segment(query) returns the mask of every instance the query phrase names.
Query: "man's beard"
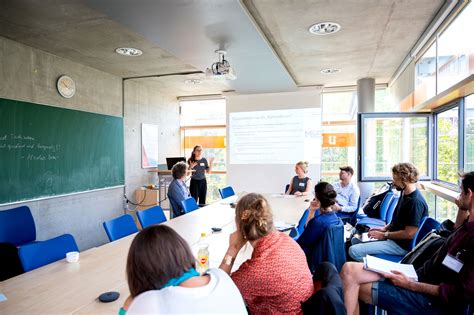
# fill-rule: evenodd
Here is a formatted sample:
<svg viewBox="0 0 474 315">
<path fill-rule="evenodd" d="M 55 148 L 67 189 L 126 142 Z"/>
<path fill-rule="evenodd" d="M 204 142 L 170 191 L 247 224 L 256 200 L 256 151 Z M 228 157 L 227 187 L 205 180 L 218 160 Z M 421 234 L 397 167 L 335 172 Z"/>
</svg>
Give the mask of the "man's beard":
<svg viewBox="0 0 474 315">
<path fill-rule="evenodd" d="M 394 185 L 395 189 L 398 191 L 402 191 L 406 188 L 405 187 L 401 187 L 397 185 Z"/>
</svg>

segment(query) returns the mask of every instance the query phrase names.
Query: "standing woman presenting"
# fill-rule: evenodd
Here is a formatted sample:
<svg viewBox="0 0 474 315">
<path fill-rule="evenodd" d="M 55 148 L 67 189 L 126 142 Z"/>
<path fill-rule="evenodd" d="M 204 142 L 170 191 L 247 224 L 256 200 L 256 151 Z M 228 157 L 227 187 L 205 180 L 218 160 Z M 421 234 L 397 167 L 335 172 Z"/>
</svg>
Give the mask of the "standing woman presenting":
<svg viewBox="0 0 474 315">
<path fill-rule="evenodd" d="M 202 148 L 200 145 L 196 145 L 193 149 L 191 156 L 188 160 L 189 168 L 195 171 L 191 177 L 190 188 L 190 192 L 191 196 L 195 199 L 198 204 L 206 204 L 207 184 L 206 177 L 205 173 L 211 173 L 212 163 L 213 159 L 210 159 L 210 164 L 202 155 Z"/>
</svg>

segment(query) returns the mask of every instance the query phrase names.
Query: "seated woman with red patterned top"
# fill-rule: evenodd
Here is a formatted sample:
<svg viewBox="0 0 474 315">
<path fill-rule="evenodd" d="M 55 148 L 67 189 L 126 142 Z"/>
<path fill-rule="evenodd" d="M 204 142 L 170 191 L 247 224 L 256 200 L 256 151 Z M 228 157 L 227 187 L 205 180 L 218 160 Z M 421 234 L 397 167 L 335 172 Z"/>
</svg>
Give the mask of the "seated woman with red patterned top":
<svg viewBox="0 0 474 315">
<path fill-rule="evenodd" d="M 298 314 L 302 313 L 301 303 L 305 301 L 313 294 L 314 288 L 311 274 L 307 264 L 305 254 L 297 243 L 287 235 L 274 229 L 272 212 L 267 200 L 260 194 L 250 193 L 241 198 L 238 202 L 236 208 L 236 222 L 237 230 L 230 235 L 229 248 L 219 268 L 230 274 L 235 258 L 241 248 L 249 241 L 253 249 L 252 257 L 241 265 L 239 269 L 230 275 L 235 282 L 252 314 L 273 313 L 293 313 Z"/>
</svg>

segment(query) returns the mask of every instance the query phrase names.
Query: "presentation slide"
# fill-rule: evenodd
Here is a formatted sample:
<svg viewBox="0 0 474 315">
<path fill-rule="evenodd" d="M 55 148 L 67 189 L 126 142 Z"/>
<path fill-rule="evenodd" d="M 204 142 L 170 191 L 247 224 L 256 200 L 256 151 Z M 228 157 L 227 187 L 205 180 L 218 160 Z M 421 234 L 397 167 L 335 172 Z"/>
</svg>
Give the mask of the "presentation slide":
<svg viewBox="0 0 474 315">
<path fill-rule="evenodd" d="M 321 163 L 321 145 L 322 141 L 321 128 L 321 108 L 306 108 L 304 109 L 294 109 L 263 111 L 241 112 L 230 112 L 229 117 L 229 142 L 230 164 L 294 164 L 301 160 L 306 160 L 312 163 Z"/>
</svg>

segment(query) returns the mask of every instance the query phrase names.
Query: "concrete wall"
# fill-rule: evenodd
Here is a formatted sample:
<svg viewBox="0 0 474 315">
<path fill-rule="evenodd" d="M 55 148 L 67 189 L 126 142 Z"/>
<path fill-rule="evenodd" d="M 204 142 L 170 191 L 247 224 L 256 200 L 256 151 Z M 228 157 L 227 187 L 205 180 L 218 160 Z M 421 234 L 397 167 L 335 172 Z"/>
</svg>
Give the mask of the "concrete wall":
<svg viewBox="0 0 474 315">
<path fill-rule="evenodd" d="M 125 140 L 126 189 L 119 188 L 23 203 L 30 207 L 35 221 L 38 240 L 43 240 L 65 233 L 73 234 L 81 251 L 108 242 L 101 223 L 124 213 L 123 198 L 124 192 L 130 193 L 140 186 L 151 182 L 147 171 L 141 170 L 140 129 L 140 122 L 160 124 L 160 141 L 164 140 L 164 145 L 160 147 L 160 161 L 167 154 L 179 153 L 179 116 L 176 98 L 162 97 L 150 86 L 139 82 L 127 83 L 126 93 L 130 93 L 124 106 Z M 4 38 L 0 36 L 0 97 L 44 104 L 117 116 L 122 116 L 122 79 L 106 73 L 44 52 Z M 63 98 L 56 92 L 56 79 L 63 74 L 71 76 L 76 82 L 76 95 L 70 99 Z M 8 209 L 13 206 L 1 206 L 0 210 Z M 171 127 L 165 127 L 165 122 Z"/>
<path fill-rule="evenodd" d="M 415 77 L 415 63 L 413 60 L 398 78 L 390 87 L 390 92 L 396 104 L 399 104 L 407 98 L 411 94 L 414 92 L 415 82 L 414 83 Z"/>
<path fill-rule="evenodd" d="M 156 173 L 151 173 L 141 167 L 141 123 L 158 125 L 159 136 L 158 157 L 159 164 L 166 164 L 166 156 L 179 156 L 180 150 L 179 109 L 177 97 L 164 95 L 156 92 L 156 85 L 144 79 L 139 80 L 129 80 L 125 81 L 125 116 L 124 120 L 126 161 L 125 169 L 126 193 L 129 198 L 135 201 L 135 190 L 139 187 L 145 184 L 157 184 L 157 177 Z M 165 199 L 163 195 L 161 199 Z"/>
</svg>

